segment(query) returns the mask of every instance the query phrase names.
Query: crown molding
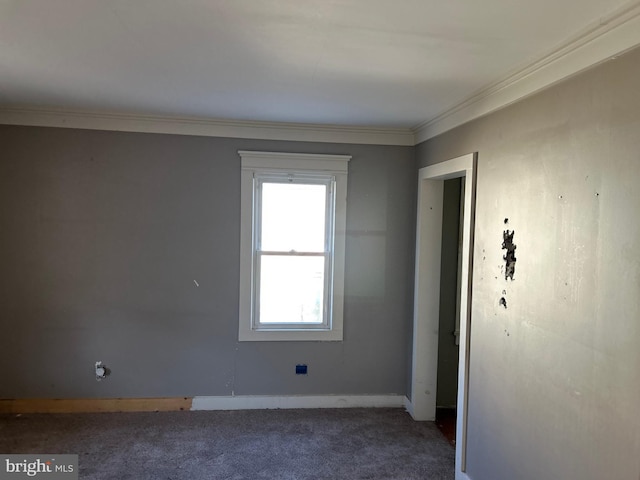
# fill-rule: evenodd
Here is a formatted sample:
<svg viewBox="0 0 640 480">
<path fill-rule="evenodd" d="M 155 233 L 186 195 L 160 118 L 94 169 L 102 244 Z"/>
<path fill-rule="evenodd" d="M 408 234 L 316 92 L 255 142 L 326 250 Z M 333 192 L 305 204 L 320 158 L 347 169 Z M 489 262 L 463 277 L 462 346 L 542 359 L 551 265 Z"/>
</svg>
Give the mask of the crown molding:
<svg viewBox="0 0 640 480">
<path fill-rule="evenodd" d="M 336 143 L 411 146 L 416 145 L 412 129 L 338 126 L 334 125 L 241 121 L 211 119 L 192 117 L 159 116 L 62 109 L 4 107 L 0 109 L 0 124 L 134 132 L 256 139 Z"/>
<path fill-rule="evenodd" d="M 472 120 L 488 114 L 513 103 L 597 64 L 610 60 L 640 44 L 640 1 L 635 0 L 626 4 L 621 8 L 593 23 L 536 61 L 514 71 L 505 78 L 486 87 L 459 104 L 432 119 L 422 123 L 413 128 L 416 144 L 420 143 Z"/>
</svg>

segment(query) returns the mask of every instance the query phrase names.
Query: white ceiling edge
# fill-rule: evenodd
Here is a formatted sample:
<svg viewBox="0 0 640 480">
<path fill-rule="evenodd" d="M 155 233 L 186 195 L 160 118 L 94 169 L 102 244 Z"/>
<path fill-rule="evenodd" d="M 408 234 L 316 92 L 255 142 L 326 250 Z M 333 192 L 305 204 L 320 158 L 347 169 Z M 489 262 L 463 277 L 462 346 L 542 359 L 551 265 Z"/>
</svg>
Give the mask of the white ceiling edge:
<svg viewBox="0 0 640 480">
<path fill-rule="evenodd" d="M 210 119 L 194 117 L 158 116 L 61 109 L 21 108 L 0 108 L 0 124 L 116 131 L 154 133 L 252 139 L 361 144 L 406 146 L 415 146 L 414 132 L 408 128 L 355 127 L 334 125 L 239 121 Z"/>
<path fill-rule="evenodd" d="M 372 127 L 223 120 L 194 117 L 161 116 L 50 108 L 0 107 L 0 124 L 120 131 L 273 140 L 408 146 L 413 146 L 470 121 L 500 109 L 597 64 L 610 59 L 640 44 L 640 0 L 636 0 L 594 23 L 540 59 L 481 90 L 469 98 L 434 118 L 411 129 Z"/>
<path fill-rule="evenodd" d="M 618 55 L 640 45 L 640 1 L 635 1 L 596 22 L 542 58 L 511 74 L 507 78 L 492 84 L 461 103 L 432 119 L 414 127 L 416 144 L 420 143 L 477 118 L 488 114 L 513 103 L 567 78 L 605 61 L 613 59 Z"/>
</svg>

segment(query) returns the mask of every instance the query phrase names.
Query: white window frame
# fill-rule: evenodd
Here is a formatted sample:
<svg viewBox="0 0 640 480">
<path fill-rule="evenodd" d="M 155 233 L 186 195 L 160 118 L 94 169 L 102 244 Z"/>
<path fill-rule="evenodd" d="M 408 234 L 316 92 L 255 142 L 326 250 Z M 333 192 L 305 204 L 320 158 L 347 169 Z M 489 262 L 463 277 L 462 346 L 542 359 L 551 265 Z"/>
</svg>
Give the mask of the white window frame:
<svg viewBox="0 0 640 480">
<path fill-rule="evenodd" d="M 344 270 L 345 255 L 346 205 L 348 163 L 352 156 L 344 155 L 304 154 L 248 151 L 238 151 L 241 158 L 241 227 L 240 252 L 239 341 L 343 341 Z M 255 196 L 257 181 L 261 178 L 289 176 L 307 177 L 317 175 L 324 178 L 333 177 L 333 202 L 334 208 L 331 228 L 333 235 L 332 242 L 328 242 L 330 257 L 332 264 L 325 268 L 325 275 L 331 274 L 331 278 L 324 283 L 332 288 L 328 293 L 327 324 L 256 325 L 254 318 L 256 303 L 256 240 L 255 236 L 256 220 L 255 208 L 257 204 Z M 331 217 L 331 212 L 326 213 Z"/>
</svg>

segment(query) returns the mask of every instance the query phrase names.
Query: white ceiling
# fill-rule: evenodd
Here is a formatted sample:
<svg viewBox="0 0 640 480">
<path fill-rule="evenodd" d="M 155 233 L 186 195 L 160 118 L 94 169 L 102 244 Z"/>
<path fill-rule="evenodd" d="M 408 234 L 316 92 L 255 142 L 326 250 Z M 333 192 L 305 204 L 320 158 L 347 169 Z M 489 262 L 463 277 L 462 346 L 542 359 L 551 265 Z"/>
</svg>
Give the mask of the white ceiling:
<svg viewBox="0 0 640 480">
<path fill-rule="evenodd" d="M 628 2 L 622 0 L 193 0 L 0 0 L 0 107 L 50 107 L 84 110 L 239 120 L 412 128 L 439 115 L 482 89 L 542 57 Z"/>
</svg>

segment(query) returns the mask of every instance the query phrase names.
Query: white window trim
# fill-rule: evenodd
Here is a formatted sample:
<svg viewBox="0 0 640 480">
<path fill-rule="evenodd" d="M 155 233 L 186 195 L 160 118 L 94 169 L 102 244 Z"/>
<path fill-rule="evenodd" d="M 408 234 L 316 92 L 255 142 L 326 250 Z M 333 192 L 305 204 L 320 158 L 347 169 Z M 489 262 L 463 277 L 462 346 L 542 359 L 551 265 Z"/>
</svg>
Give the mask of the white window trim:
<svg viewBox="0 0 640 480">
<path fill-rule="evenodd" d="M 348 163 L 352 156 L 344 155 L 304 154 L 246 151 L 239 151 L 242 166 L 241 177 L 240 285 L 239 312 L 239 341 L 343 341 L 344 276 L 347 182 Z M 262 173 L 314 172 L 329 173 L 335 177 L 335 211 L 333 265 L 333 281 L 331 323 L 326 329 L 304 329 L 300 328 L 269 330 L 256 330 L 252 325 L 253 244 L 253 234 L 254 176 L 255 172 Z"/>
</svg>

